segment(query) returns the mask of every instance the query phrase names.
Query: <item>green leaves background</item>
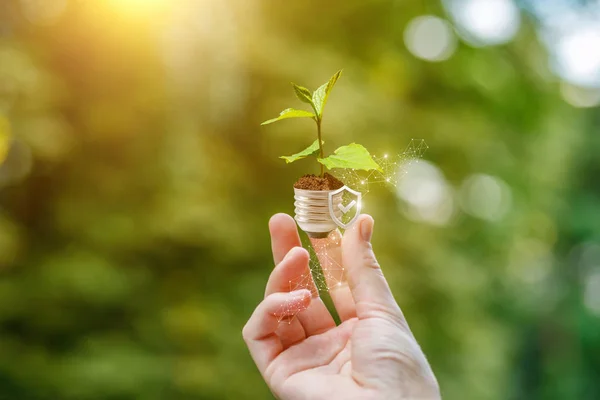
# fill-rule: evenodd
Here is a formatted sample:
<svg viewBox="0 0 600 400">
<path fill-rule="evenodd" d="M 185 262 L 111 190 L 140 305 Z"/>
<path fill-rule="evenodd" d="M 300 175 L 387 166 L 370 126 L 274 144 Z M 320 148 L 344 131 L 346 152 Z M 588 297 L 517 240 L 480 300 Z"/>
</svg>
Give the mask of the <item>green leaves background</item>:
<svg viewBox="0 0 600 400">
<path fill-rule="evenodd" d="M 537 20 L 526 17 L 514 43 L 475 49 L 461 42 L 449 60 L 431 64 L 413 57 L 401 41 L 409 22 L 425 13 L 444 17 L 440 1 L 183 1 L 148 1 L 127 15 L 119 13 L 125 1 L 73 1 L 53 24 L 36 25 L 20 6 L 62 2 L 0 1 L 0 118 L 10 121 L 11 152 L 0 168 L 0 396 L 10 400 L 252 400 L 273 399 L 241 339 L 241 329 L 264 295 L 264 285 L 273 269 L 267 222 L 273 213 L 294 213 L 292 183 L 313 161 L 288 164 L 276 157 L 297 152 L 314 141 L 310 119 L 265 128 L 257 123 L 294 102 L 314 114 L 311 106 L 295 100 L 289 80 L 316 87 L 341 65 L 346 67 L 326 106 L 323 129 L 328 155 L 341 145 L 357 142 L 371 150 L 402 151 L 411 138 L 424 139 L 430 147 L 416 171 L 435 173 L 449 199 L 441 211 L 450 216 L 445 225 L 422 222 L 403 198 L 392 191 L 372 190 L 365 199 L 364 209 L 376 219 L 372 245 L 394 294 L 440 382 L 444 400 L 572 400 L 600 398 L 600 317 L 589 305 L 596 303 L 600 237 L 600 140 L 597 108 L 573 108 L 561 98 L 561 84 L 547 68 L 547 53 L 535 34 Z M 463 184 L 475 173 L 499 177 L 510 190 L 511 202 L 504 219 L 486 222 L 463 212 Z M 412 201 L 431 203 L 442 194 L 430 185 L 432 175 L 407 175 L 399 185 Z M 153 4 L 163 4 L 167 9 L 146 19 Z M 486 201 L 491 194 L 483 190 L 475 196 Z"/>
<path fill-rule="evenodd" d="M 11 138 L 10 133 L 10 129 L 9 124 L 7 119 L 0 114 L 0 166 L 5 159 L 8 153 L 10 145 Z"/>
</svg>

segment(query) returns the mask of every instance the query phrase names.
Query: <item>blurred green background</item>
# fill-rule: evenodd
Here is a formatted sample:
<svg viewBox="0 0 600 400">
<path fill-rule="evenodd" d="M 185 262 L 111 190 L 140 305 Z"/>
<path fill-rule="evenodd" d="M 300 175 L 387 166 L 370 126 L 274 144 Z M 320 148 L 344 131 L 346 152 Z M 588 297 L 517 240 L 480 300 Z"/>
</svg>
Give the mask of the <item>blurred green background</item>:
<svg viewBox="0 0 600 400">
<path fill-rule="evenodd" d="M 555 0 L 301 0 L 0 0 L 0 189 L 0 399 L 30 400 L 47 399 L 271 399 L 241 340 L 241 328 L 261 297 L 272 265 L 266 221 L 274 212 L 293 212 L 292 184 L 301 174 L 318 171 L 313 160 L 287 165 L 277 156 L 296 152 L 315 140 L 311 121 L 286 121 L 266 128 L 258 125 L 287 107 L 302 106 L 293 96 L 289 80 L 314 89 L 340 68 L 345 71 L 330 98 L 323 127 L 328 150 L 355 140 L 376 153 L 401 153 L 412 139 L 424 139 L 430 147 L 421 162 L 408 165 L 397 189 L 371 188 L 363 208 L 376 218 L 374 247 L 388 279 L 449 400 L 600 399 L 600 166 L 599 105 L 600 101 L 600 1 Z"/>
</svg>

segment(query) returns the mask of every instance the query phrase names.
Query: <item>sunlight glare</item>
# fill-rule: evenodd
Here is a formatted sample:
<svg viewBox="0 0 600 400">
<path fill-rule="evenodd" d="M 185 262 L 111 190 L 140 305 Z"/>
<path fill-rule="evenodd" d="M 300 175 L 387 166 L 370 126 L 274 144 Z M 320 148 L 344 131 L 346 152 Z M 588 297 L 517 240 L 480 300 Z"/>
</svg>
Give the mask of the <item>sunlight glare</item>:
<svg viewBox="0 0 600 400">
<path fill-rule="evenodd" d="M 512 40 L 516 35 L 520 29 L 521 21 L 520 11 L 513 0 L 445 0 L 444 4 L 457 23 L 458 32 L 466 42 L 476 47 L 492 45 L 499 45 L 504 44 Z"/>
<path fill-rule="evenodd" d="M 133 15 L 142 15 L 155 12 L 163 10 L 170 4 L 169 0 L 110 0 L 114 8 L 125 13 Z"/>
</svg>

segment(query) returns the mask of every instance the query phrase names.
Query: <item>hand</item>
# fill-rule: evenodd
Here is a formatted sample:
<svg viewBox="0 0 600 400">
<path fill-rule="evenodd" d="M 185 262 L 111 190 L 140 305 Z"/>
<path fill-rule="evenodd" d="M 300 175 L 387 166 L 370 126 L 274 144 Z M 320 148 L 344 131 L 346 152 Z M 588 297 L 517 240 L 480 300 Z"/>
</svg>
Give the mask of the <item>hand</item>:
<svg viewBox="0 0 600 400">
<path fill-rule="evenodd" d="M 359 399 L 387 400 L 402 399 L 441 399 L 437 381 L 423 353 L 411 332 L 403 315 L 393 296 L 373 253 L 370 242 L 373 226 L 373 218 L 362 214 L 341 240 L 338 230 L 325 239 L 313 240 L 313 245 L 319 241 L 327 241 L 328 254 L 320 258 L 332 299 L 342 322 L 338 327 L 318 294 L 309 273 L 309 253 L 302 248 L 294 220 L 289 215 L 277 214 L 269 222 L 275 266 L 267 284 L 265 298 L 258 306 L 243 329 L 243 335 L 251 354 L 263 377 L 275 396 L 282 400 L 308 399 L 312 400 Z M 308 277 L 304 288 L 290 292 L 290 283 L 302 276 Z M 340 282 L 332 282 L 333 266 L 344 273 Z"/>
</svg>

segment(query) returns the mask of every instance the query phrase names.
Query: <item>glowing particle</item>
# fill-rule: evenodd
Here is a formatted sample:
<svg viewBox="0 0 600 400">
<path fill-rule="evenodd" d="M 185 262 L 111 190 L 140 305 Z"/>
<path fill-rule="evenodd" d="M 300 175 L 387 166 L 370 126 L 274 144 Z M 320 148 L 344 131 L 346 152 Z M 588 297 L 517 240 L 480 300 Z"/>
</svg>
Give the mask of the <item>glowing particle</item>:
<svg viewBox="0 0 600 400">
<path fill-rule="evenodd" d="M 429 61 L 436 62 L 442 61 L 448 59 L 455 52 L 457 45 L 457 40 L 452 26 L 446 20 L 430 15 L 426 15 L 417 17 L 410 21 L 404 33 L 404 40 L 409 51 L 418 58 Z"/>
<path fill-rule="evenodd" d="M 466 0 L 458 2 L 459 1 L 448 2 L 450 14 L 456 22 L 456 27 L 459 35 L 470 44 L 479 47 L 490 45 L 499 45 L 504 44 L 510 41 L 515 37 L 519 30 L 521 25 L 521 16 L 520 11 L 514 0 Z"/>
</svg>

